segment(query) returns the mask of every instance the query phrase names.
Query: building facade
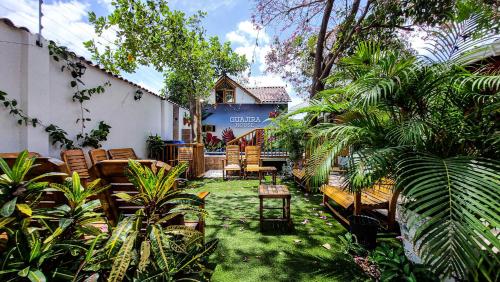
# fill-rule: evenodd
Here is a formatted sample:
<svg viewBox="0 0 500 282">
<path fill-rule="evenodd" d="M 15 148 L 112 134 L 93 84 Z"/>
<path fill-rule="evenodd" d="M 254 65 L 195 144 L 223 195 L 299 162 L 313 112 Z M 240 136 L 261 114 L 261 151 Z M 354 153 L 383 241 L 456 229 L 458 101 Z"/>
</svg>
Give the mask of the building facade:
<svg viewBox="0 0 500 282">
<path fill-rule="evenodd" d="M 291 100 L 285 88 L 281 86 L 261 87 L 244 87 L 228 76 L 223 76 L 217 81 L 213 90 L 203 109 L 202 123 L 205 136 L 205 144 L 209 143 L 213 138 L 214 144 L 218 140 L 222 141 L 219 147 L 233 138 L 244 134 L 256 128 L 264 128 L 269 122 L 269 118 L 276 117 L 279 113 L 287 110 L 287 105 Z M 207 150 L 216 149 L 207 144 Z"/>
</svg>

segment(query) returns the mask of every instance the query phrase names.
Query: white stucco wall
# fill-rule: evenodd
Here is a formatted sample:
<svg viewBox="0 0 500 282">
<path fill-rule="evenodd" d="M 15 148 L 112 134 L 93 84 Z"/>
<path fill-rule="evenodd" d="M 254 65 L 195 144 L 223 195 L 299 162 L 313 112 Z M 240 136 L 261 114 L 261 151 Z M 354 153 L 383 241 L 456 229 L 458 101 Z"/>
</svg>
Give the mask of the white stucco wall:
<svg viewBox="0 0 500 282">
<path fill-rule="evenodd" d="M 66 131 L 69 138 L 76 140 L 76 136 L 81 130 L 80 125 L 74 122 L 80 117 L 80 106 L 78 102 L 73 102 L 71 98 L 75 91 L 70 85 L 71 76 L 67 71 L 61 72 L 62 62 L 57 62 L 50 57 L 47 48 L 48 43 L 44 42 L 43 49 L 35 45 L 36 37 L 23 30 L 17 29 L 0 22 L 0 39 L 14 43 L 0 42 L 0 89 L 8 94 L 8 98 L 18 100 L 20 107 L 31 117 L 40 119 L 45 125 L 53 123 Z M 96 94 L 83 105 L 91 111 L 85 115 L 92 119 L 87 125 L 86 133 L 94 129 L 101 120 L 111 126 L 107 141 L 102 143 L 104 149 L 126 147 L 132 147 L 140 157 L 146 157 L 146 138 L 151 134 L 159 134 L 165 139 L 171 139 L 173 134 L 172 107 L 171 103 L 145 91 L 140 101 L 134 101 L 134 92 L 140 88 L 87 64 L 87 69 L 82 79 L 88 89 L 108 82 L 112 85 L 102 94 Z M 13 117 L 0 104 L 0 152 L 11 152 L 26 149 L 38 152 L 45 156 L 59 157 L 60 151 L 59 146 L 52 146 L 43 127 L 34 128 L 18 125 Z"/>
</svg>

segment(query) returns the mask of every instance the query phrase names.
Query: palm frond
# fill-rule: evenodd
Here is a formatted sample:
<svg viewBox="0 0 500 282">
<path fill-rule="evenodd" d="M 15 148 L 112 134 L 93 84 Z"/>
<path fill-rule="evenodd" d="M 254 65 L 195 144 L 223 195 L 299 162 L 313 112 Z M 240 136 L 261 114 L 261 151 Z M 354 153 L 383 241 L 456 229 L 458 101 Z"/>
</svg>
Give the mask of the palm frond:
<svg viewBox="0 0 500 282">
<path fill-rule="evenodd" d="M 404 208 L 417 215 L 409 221 L 410 228 L 416 228 L 415 240 L 424 260 L 439 272 L 446 276 L 464 278 L 481 258 L 495 257 L 493 249 L 500 249 L 500 240 L 492 231 L 500 227 L 500 221 L 498 217 L 500 210 L 500 162 L 487 159 L 473 159 L 469 157 L 456 157 L 445 159 L 432 156 L 416 156 L 406 158 L 398 163 L 397 176 L 397 186 L 405 197 Z"/>
</svg>

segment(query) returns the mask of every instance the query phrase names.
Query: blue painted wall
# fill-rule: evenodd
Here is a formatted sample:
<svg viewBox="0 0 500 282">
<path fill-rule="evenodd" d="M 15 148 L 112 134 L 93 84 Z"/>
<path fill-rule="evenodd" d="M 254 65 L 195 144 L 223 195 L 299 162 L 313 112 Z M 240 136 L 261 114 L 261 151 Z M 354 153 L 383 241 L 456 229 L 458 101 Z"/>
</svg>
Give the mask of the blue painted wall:
<svg viewBox="0 0 500 282">
<path fill-rule="evenodd" d="M 204 107 L 203 116 L 205 117 L 202 122 L 203 125 L 215 125 L 215 132 L 210 132 L 214 134 L 221 139 L 221 132 L 226 128 L 232 128 L 236 137 L 255 128 L 265 127 L 268 123 L 269 113 L 277 111 L 279 107 L 286 107 L 286 105 L 260 104 L 220 104 L 216 105 L 208 105 Z"/>
</svg>

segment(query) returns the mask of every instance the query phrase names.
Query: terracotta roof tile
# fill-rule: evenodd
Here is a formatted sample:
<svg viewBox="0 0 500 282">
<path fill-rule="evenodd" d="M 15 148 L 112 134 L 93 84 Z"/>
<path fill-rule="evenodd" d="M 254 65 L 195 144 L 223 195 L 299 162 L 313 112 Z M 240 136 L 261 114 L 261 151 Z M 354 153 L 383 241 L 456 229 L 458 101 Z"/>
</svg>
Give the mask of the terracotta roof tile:
<svg viewBox="0 0 500 282">
<path fill-rule="evenodd" d="M 244 87 L 251 93 L 264 103 L 286 103 L 291 101 L 291 100 L 284 86 L 270 86 L 268 87 Z"/>
</svg>

